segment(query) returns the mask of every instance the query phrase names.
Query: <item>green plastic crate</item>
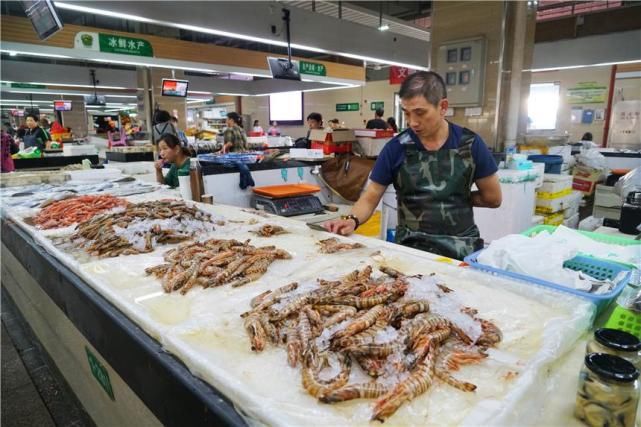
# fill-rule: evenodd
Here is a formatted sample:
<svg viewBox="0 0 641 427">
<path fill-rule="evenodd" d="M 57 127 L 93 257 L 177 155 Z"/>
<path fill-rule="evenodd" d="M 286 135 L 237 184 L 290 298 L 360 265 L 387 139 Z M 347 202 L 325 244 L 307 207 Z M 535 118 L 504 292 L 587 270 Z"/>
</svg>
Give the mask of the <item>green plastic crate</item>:
<svg viewBox="0 0 641 427">
<path fill-rule="evenodd" d="M 605 327 L 624 331 L 632 334 L 641 339 L 641 314 L 627 309 L 620 306 L 617 306 L 606 323 Z"/>
<path fill-rule="evenodd" d="M 641 240 L 635 240 L 631 238 L 625 238 L 617 236 L 613 236 L 580 230 L 574 230 L 596 241 L 609 244 L 624 246 L 637 245 L 641 245 Z M 557 226 L 545 225 L 537 225 L 521 233 L 523 235 L 530 237 L 534 236 L 543 231 L 554 232 Z"/>
</svg>

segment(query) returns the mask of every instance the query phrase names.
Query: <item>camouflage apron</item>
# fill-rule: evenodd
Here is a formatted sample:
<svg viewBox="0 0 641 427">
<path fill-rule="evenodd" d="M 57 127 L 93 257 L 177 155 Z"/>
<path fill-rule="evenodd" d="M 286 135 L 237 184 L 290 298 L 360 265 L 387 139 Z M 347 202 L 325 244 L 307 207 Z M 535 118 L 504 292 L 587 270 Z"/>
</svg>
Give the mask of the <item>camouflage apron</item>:
<svg viewBox="0 0 641 427">
<path fill-rule="evenodd" d="M 471 147 L 476 135 L 468 129 L 464 129 L 458 149 L 441 149 L 437 151 L 418 150 L 416 144 L 408 132 L 400 136 L 400 141 L 405 150 L 405 160 L 394 180 L 398 205 L 398 224 L 395 243 L 461 260 L 471 253 L 482 248 L 483 244 L 479 231 L 474 222 L 471 195 L 475 166 L 471 151 Z"/>
</svg>

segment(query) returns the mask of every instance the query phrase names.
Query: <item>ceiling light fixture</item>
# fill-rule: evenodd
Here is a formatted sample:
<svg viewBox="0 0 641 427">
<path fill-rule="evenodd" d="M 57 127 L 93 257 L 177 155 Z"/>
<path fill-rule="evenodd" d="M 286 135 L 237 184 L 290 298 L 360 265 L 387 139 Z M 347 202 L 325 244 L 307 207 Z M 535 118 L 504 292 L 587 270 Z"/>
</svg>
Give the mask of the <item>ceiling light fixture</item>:
<svg viewBox="0 0 641 427">
<path fill-rule="evenodd" d="M 14 51 L 4 49 L 0 49 L 0 52 L 4 53 L 8 53 L 11 56 L 15 56 L 19 54 L 21 55 L 41 57 L 71 59 L 72 57 L 64 55 L 52 54 L 46 54 L 34 52 Z"/>
<path fill-rule="evenodd" d="M 614 62 L 610 62 L 593 64 L 589 64 L 568 66 L 554 67 L 534 69 L 528 69 L 522 70 L 526 72 L 530 72 L 534 73 L 539 72 L 553 71 L 562 70 L 576 69 L 594 67 L 608 66 L 619 65 L 632 64 L 641 63 L 641 59 L 636 60 L 622 61 Z"/>
<path fill-rule="evenodd" d="M 20 82 L 12 81 L 0 80 L 0 83 L 6 84 L 17 83 L 36 85 L 55 86 L 66 87 L 89 88 L 93 88 L 93 85 L 73 84 L 62 83 L 44 82 Z M 100 89 L 123 90 L 143 90 L 143 88 L 130 88 L 118 86 L 109 86 L 97 85 L 96 88 Z"/>
<path fill-rule="evenodd" d="M 190 31 L 198 32 L 239 39 L 283 47 L 287 47 L 287 42 L 262 38 L 197 26 L 185 24 L 180 24 L 167 21 L 156 20 L 128 14 L 117 13 L 96 8 L 85 7 L 63 2 L 56 2 L 56 7 L 60 8 L 105 16 L 118 19 L 132 20 L 142 22 L 153 23 L 158 25 L 182 29 Z M 291 48 L 319 53 L 332 54 L 348 57 L 361 60 L 370 60 L 371 58 L 359 55 L 346 53 L 324 49 L 316 47 L 292 43 Z M 429 68 L 413 64 L 407 64 L 381 59 L 373 58 L 374 61 L 391 65 L 396 65 L 418 70 L 429 70 Z M 383 25 L 381 17 L 379 29 L 387 25 L 386 30 L 390 28 L 387 24 Z"/>
</svg>

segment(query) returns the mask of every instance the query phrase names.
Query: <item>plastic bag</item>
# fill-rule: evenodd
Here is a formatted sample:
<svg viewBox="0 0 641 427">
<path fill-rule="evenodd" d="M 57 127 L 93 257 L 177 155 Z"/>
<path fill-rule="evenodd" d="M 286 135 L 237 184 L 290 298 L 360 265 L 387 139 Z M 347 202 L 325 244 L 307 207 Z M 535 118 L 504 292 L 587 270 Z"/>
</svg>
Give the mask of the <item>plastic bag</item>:
<svg viewBox="0 0 641 427">
<path fill-rule="evenodd" d="M 42 153 L 40 149 L 40 148 L 32 146 L 33 147 L 30 147 L 20 151 L 12 156 L 12 158 L 17 159 L 39 158 L 42 157 Z"/>
<path fill-rule="evenodd" d="M 580 153 L 577 158 L 577 163 L 599 170 L 603 170 L 608 169 L 606 160 L 604 156 L 596 149 L 588 149 Z"/>
<path fill-rule="evenodd" d="M 624 201 L 628 194 L 633 191 L 641 191 L 641 167 L 637 167 L 629 172 L 618 180 L 614 187 L 615 187 L 615 192 L 621 196 Z"/>
</svg>

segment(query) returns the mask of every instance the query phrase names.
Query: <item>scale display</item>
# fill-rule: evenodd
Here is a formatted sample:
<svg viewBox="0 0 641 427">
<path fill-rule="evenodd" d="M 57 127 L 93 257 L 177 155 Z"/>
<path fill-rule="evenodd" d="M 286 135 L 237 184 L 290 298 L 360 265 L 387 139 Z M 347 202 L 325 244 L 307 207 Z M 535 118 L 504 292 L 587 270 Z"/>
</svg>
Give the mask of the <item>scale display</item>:
<svg viewBox="0 0 641 427">
<path fill-rule="evenodd" d="M 304 196 L 291 197 L 274 199 L 261 196 L 254 195 L 252 202 L 252 207 L 259 210 L 263 210 L 270 213 L 286 217 L 315 213 L 324 212 L 324 209 L 319 199 L 315 196 L 308 195 Z"/>
</svg>

